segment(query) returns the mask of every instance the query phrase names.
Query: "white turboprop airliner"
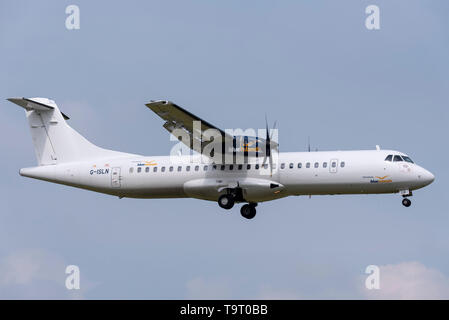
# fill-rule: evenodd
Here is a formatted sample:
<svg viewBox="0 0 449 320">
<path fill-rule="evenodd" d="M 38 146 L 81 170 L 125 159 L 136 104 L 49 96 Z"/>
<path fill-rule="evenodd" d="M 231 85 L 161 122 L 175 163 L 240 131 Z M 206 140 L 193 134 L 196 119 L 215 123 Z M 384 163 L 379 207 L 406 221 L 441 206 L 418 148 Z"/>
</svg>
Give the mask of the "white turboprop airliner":
<svg viewBox="0 0 449 320">
<path fill-rule="evenodd" d="M 44 98 L 12 98 L 8 100 L 24 108 L 29 124 L 39 166 L 20 169 L 20 175 L 121 197 L 138 198 L 181 198 L 188 197 L 206 200 L 217 201 L 220 207 L 230 209 L 236 203 L 245 203 L 241 208 L 241 215 L 249 220 L 255 216 L 257 203 L 295 195 L 373 194 L 388 193 L 399 193 L 403 196 L 402 204 L 409 208 L 412 191 L 433 183 L 434 175 L 416 164 L 404 153 L 391 150 L 375 150 L 312 152 L 278 152 L 276 162 L 272 162 L 272 148 L 278 145 L 267 135 L 266 139 L 243 137 L 244 163 L 220 164 L 204 161 L 204 157 L 187 155 L 171 156 L 143 156 L 102 149 L 89 142 L 66 123 L 68 117 L 60 111 L 54 101 Z M 234 152 L 236 139 L 178 106 L 168 101 L 153 101 L 145 105 L 165 121 L 164 127 L 173 134 L 175 128 L 180 128 L 193 138 L 193 121 L 201 121 L 200 132 L 215 128 L 226 139 L 234 139 Z M 263 155 L 251 155 L 250 144 L 267 144 Z M 192 149 L 198 151 L 198 147 L 190 145 Z"/>
</svg>

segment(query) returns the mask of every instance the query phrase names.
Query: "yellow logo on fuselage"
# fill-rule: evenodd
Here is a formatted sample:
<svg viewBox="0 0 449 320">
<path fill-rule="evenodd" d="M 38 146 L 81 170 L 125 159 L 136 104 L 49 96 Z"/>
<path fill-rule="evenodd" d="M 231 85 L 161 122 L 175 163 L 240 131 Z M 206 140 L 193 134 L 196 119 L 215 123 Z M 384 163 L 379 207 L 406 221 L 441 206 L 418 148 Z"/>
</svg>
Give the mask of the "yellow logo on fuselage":
<svg viewBox="0 0 449 320">
<path fill-rule="evenodd" d="M 241 147 L 241 151 L 248 152 L 259 152 L 261 150 L 259 146 L 254 147 L 250 147 L 252 146 L 257 143 L 255 142 L 257 141 L 251 141 L 247 143 L 242 145 Z"/>
<path fill-rule="evenodd" d="M 379 183 L 391 183 L 392 181 L 392 179 L 385 179 L 389 176 L 388 175 L 381 177 L 377 176 L 375 177 L 379 179 L 378 182 Z"/>
</svg>

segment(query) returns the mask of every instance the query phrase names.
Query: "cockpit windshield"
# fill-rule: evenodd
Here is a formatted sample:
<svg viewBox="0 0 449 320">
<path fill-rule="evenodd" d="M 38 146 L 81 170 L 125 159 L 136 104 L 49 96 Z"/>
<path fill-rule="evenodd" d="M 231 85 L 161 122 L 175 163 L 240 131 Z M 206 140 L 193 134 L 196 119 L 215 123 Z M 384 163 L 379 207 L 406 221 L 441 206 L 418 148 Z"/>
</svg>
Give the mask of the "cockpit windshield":
<svg viewBox="0 0 449 320">
<path fill-rule="evenodd" d="M 402 156 L 402 157 L 404 160 L 405 161 L 410 163 L 414 163 L 410 157 L 406 156 Z"/>
<path fill-rule="evenodd" d="M 410 157 L 403 155 L 391 155 L 391 154 L 387 156 L 384 161 L 395 162 L 406 161 L 404 162 L 414 163 L 411 159 Z"/>
</svg>

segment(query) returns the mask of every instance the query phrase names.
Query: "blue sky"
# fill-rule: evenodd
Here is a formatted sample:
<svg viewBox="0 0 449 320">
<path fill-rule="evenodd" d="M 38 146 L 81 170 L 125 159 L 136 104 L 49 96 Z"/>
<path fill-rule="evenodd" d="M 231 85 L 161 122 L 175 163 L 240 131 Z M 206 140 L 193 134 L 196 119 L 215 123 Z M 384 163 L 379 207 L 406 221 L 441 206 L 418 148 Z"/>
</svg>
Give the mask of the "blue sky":
<svg viewBox="0 0 449 320">
<path fill-rule="evenodd" d="M 132 1 L 112 3 L 107 1 L 1 1 L 0 6 L 0 142 L 3 152 L 0 161 L 3 177 L 0 181 L 0 298 L 181 298 L 404 298 L 425 297 L 449 298 L 449 221 L 444 182 L 449 178 L 446 170 L 449 76 L 449 32 L 446 13 L 449 8 L 447 1 L 351 1 Z M 221 128 L 263 128 L 265 112 L 271 122 L 278 120 L 280 151 L 305 151 L 309 135 L 313 150 L 375 149 L 375 145 L 404 152 L 436 175 L 435 183 L 415 193 L 410 209 L 402 207 L 399 195 L 293 197 L 259 205 L 257 219 L 245 221 L 236 208 L 226 213 L 215 203 L 189 199 L 167 200 L 141 200 L 123 199 L 19 177 L 18 170 L 36 163 L 24 112 L 4 99 L 17 96 L 54 98 L 62 111 L 72 117 L 69 124 L 93 142 L 107 148 L 147 155 L 168 155 L 173 143 L 162 126 L 162 121 L 143 105 L 151 99 L 169 99 Z M 379 265 L 384 278 L 383 289 L 374 293 L 364 289 L 365 267 L 371 264 Z M 77 264 L 81 271 L 81 290 L 74 293 L 65 289 L 65 265 Z M 365 28 L 365 7 L 371 4 L 379 5 L 381 30 L 371 32 Z M 80 6 L 81 29 L 69 31 L 65 27 L 65 8 L 72 3 Z"/>
</svg>

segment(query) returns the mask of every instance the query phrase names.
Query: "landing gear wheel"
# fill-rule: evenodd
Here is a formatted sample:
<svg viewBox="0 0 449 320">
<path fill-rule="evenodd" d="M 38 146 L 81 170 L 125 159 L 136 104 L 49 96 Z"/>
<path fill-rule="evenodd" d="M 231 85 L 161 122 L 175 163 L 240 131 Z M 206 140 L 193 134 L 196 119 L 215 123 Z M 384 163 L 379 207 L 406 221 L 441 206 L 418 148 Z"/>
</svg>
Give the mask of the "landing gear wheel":
<svg viewBox="0 0 449 320">
<path fill-rule="evenodd" d="M 241 207 L 241 214 L 244 218 L 249 219 L 250 219 L 254 218 L 256 214 L 256 210 L 255 206 L 257 205 L 253 204 L 246 204 Z"/>
<path fill-rule="evenodd" d="M 233 196 L 229 194 L 223 194 L 225 195 L 221 195 L 218 200 L 218 203 L 221 208 L 227 209 L 231 209 L 234 205 L 235 201 Z"/>
<path fill-rule="evenodd" d="M 409 207 L 411 204 L 411 200 L 407 199 L 409 198 L 405 198 L 402 200 L 402 204 L 406 207 Z"/>
</svg>

